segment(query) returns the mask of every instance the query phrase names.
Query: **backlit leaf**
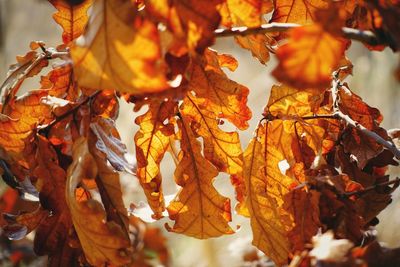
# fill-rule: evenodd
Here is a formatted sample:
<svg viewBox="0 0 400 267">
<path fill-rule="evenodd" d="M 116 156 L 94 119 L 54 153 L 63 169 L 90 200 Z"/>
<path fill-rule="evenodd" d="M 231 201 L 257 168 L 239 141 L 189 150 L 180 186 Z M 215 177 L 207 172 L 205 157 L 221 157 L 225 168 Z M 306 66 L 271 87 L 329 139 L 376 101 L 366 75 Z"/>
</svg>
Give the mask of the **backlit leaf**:
<svg viewBox="0 0 400 267">
<path fill-rule="evenodd" d="M 330 86 L 332 73 L 338 65 L 342 57 L 346 47 L 346 43 L 340 39 L 336 38 L 324 31 L 321 26 L 316 24 L 310 26 L 295 28 L 289 31 L 289 38 L 287 43 L 279 47 L 276 53 L 279 60 L 279 64 L 272 73 L 278 80 L 297 88 L 319 88 L 323 89 Z"/>
<path fill-rule="evenodd" d="M 168 88 L 164 74 L 157 28 L 154 24 L 140 15 L 130 0 L 103 0 L 94 2 L 92 15 L 87 30 L 79 42 L 71 48 L 71 55 L 74 62 L 74 73 L 80 86 L 95 89 L 115 89 L 122 92 L 136 94 L 161 91 Z"/>
<path fill-rule="evenodd" d="M 314 22 L 316 18 L 316 13 L 319 9 L 323 9 L 328 7 L 329 1 L 323 0 L 274 0 L 274 11 L 270 22 L 295 23 L 305 25 L 310 24 Z"/>
<path fill-rule="evenodd" d="M 126 239 L 124 231 L 118 224 L 113 221 L 104 221 L 106 217 L 106 213 L 101 204 L 97 201 L 92 199 L 85 201 L 77 202 L 75 196 L 75 190 L 83 178 L 93 178 L 93 173 L 88 177 L 88 173 L 87 169 L 96 164 L 95 160 L 88 155 L 88 144 L 86 138 L 82 137 L 74 142 L 73 161 L 69 167 L 67 174 L 67 182 L 66 191 L 67 203 L 70 210 L 73 223 L 81 244 L 82 248 L 89 263 L 96 266 L 111 263 L 118 265 L 128 264 L 131 261 L 126 251 L 129 246 L 129 239 Z"/>
<path fill-rule="evenodd" d="M 176 222 L 171 229 L 170 225 L 165 225 L 169 231 L 175 232 L 202 239 L 211 237 L 215 237 L 227 234 L 235 233 L 227 223 L 231 221 L 230 200 L 220 195 L 212 185 L 213 180 L 218 174 L 217 169 L 207 160 L 201 154 L 201 149 L 200 144 L 195 137 L 187 121 L 183 118 L 177 122 L 180 129 L 181 152 L 179 154 L 179 163 L 175 171 L 174 176 L 176 181 L 182 188 L 174 199 L 167 208 L 170 218 Z"/>
<path fill-rule="evenodd" d="M 77 5 L 73 5 L 67 1 L 63 0 L 48 0 L 58 10 L 53 16 L 54 20 L 63 28 L 63 32 L 62 36 L 64 44 L 68 44 L 73 40 L 79 37 L 83 32 L 88 20 L 87 12 L 92 3 L 92 0 L 84 0 L 81 4 Z"/>
<path fill-rule="evenodd" d="M 135 138 L 137 165 L 137 175 L 144 189 L 150 206 L 155 213 L 154 217 L 160 217 L 162 212 L 165 208 L 161 185 L 160 163 L 169 145 L 169 138 L 174 132 L 174 126 L 168 122 L 164 122 L 175 115 L 176 105 L 175 101 L 152 101 L 149 105 L 149 110 L 144 114 L 136 118 L 135 123 L 140 126 L 140 130 L 136 133 Z"/>
</svg>

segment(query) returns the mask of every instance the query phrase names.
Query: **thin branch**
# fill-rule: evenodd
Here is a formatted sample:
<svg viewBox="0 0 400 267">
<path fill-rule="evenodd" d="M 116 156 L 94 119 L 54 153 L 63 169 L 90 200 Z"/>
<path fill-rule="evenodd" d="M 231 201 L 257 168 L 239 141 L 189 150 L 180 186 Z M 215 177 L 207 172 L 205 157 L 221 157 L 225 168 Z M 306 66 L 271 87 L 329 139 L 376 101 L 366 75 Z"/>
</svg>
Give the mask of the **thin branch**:
<svg viewBox="0 0 400 267">
<path fill-rule="evenodd" d="M 83 100 L 83 101 L 79 103 L 75 106 L 63 114 L 57 117 L 52 121 L 39 130 L 41 132 L 45 132 L 51 129 L 54 125 L 68 117 L 70 115 L 75 113 L 79 108 L 87 103 L 103 91 L 97 91 L 91 95 Z"/>
<path fill-rule="evenodd" d="M 353 196 L 360 196 L 364 194 L 374 190 L 378 188 L 379 187 L 387 186 L 390 185 L 395 184 L 394 188 L 391 189 L 393 189 L 399 185 L 400 183 L 400 179 L 398 176 L 396 179 L 389 181 L 381 183 L 376 184 L 372 186 L 365 188 L 364 189 L 352 192 L 347 192 L 342 194 L 342 196 L 348 197 Z"/>
<path fill-rule="evenodd" d="M 331 90 L 333 105 L 333 115 L 338 117 L 344 121 L 350 126 L 358 130 L 363 134 L 368 137 L 374 140 L 378 143 L 392 152 L 397 159 L 400 159 L 400 150 L 395 146 L 393 142 L 386 140 L 376 133 L 368 129 L 364 126 L 358 122 L 353 120 L 351 117 L 343 113 L 340 109 L 339 105 L 338 90 L 342 85 L 339 79 L 339 75 L 343 68 L 341 68 L 333 73 L 332 85 Z"/>
<path fill-rule="evenodd" d="M 359 123 L 350 118 L 349 116 L 345 114 L 340 111 L 334 113 L 341 118 L 343 120 L 350 126 L 358 130 L 363 134 L 368 137 L 373 139 L 378 143 L 392 152 L 396 158 L 400 160 L 400 150 L 398 150 L 396 146 L 391 142 L 383 138 L 376 133 L 372 131 L 369 130 Z"/>
<path fill-rule="evenodd" d="M 274 23 L 263 24 L 257 27 L 234 27 L 226 29 L 219 29 L 215 30 L 215 34 L 216 38 L 221 37 L 244 36 L 264 33 L 279 32 L 284 32 L 289 30 L 295 28 L 302 26 L 303 25 L 292 23 L 282 23 L 272 22 Z M 364 31 L 346 27 L 342 27 L 342 33 L 343 37 L 354 40 L 359 41 L 371 45 L 375 46 L 376 45 L 385 44 L 384 40 L 379 39 L 373 32 L 369 31 Z"/>
</svg>

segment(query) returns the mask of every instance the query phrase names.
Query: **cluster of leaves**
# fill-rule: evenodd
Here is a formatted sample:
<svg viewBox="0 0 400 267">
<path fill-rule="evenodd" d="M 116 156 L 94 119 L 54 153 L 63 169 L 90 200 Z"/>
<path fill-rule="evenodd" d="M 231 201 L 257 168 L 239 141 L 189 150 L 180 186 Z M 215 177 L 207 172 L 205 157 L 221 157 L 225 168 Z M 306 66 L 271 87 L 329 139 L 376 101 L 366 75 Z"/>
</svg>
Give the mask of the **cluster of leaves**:
<svg viewBox="0 0 400 267">
<path fill-rule="evenodd" d="M 344 56 L 352 38 L 366 41 L 370 49 L 379 50 L 389 45 L 394 51 L 400 47 L 399 20 L 400 7 L 397 0 L 339 1 L 304 0 L 214 0 L 206 1 L 184 0 L 93 0 L 79 1 L 49 0 L 57 10 L 53 17 L 63 29 L 62 44 L 55 49 L 46 48 L 42 42 L 31 42 L 31 51 L 17 59 L 1 89 L 0 152 L 4 180 L 24 196 L 30 194 L 38 197 L 39 202 L 32 211 L 4 216 L 0 223 L 11 238 L 21 237 L 36 229 L 34 248 L 38 255 L 49 255 L 50 266 L 74 266 L 78 264 L 146 266 L 143 246 L 156 251 L 160 261 L 166 264 L 168 259 L 165 246 L 157 231 L 145 227 L 139 219 L 129 215 L 124 205 L 118 171 L 135 172 L 145 193 L 154 218 L 161 219 L 166 210 L 174 225 L 166 225 L 167 230 L 197 238 L 208 238 L 235 233 L 231 225 L 231 200 L 221 195 L 213 186 L 213 180 L 222 172 L 229 174 L 237 195 L 236 212 L 250 218 L 254 244 L 278 265 L 283 265 L 303 250 L 318 231 L 333 230 L 336 237 L 348 239 L 359 246 L 365 238 L 364 231 L 377 223 L 376 215 L 391 202 L 390 194 L 400 184 L 385 175 L 388 165 L 397 165 L 398 152 L 386 130 L 380 127 L 382 116 L 378 110 L 369 106 L 342 81 L 351 71 L 351 62 Z M 231 56 L 210 49 L 216 38 L 233 27 L 240 27 L 235 38 L 240 47 L 248 50 L 263 64 L 267 64 L 271 51 L 280 61 L 273 74 L 280 83 L 272 87 L 270 96 L 252 140 L 243 152 L 238 131 L 225 131 L 219 126 L 226 122 L 241 130 L 246 129 L 252 114 L 247 104 L 248 88 L 229 79 L 222 68 L 234 71 L 239 63 Z M 119 97 L 134 104 L 134 110 L 148 109 L 134 121 L 141 127 L 135 136 L 137 167 L 133 168 L 125 159 L 126 147 L 121 141 L 115 123 L 119 109 Z M 163 193 L 160 164 L 167 151 L 171 152 L 177 164 L 173 179 L 181 188 L 173 200 L 166 205 Z M 41 73 L 51 60 L 56 61 L 49 73 L 41 78 L 40 88 L 21 96 L 17 94 L 24 80 Z M 270 13 L 272 25 L 280 25 L 279 32 L 265 33 L 265 15 Z"/>
</svg>

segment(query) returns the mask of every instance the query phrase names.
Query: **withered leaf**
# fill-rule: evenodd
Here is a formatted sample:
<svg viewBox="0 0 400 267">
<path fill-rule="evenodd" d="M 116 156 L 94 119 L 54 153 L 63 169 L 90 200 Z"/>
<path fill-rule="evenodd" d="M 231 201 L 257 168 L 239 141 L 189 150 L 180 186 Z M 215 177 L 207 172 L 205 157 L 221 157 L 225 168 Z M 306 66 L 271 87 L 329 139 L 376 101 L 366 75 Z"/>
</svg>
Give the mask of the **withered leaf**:
<svg viewBox="0 0 400 267">
<path fill-rule="evenodd" d="M 193 133 L 188 122 L 183 118 L 177 122 L 180 129 L 181 152 L 179 154 L 179 163 L 175 171 L 174 176 L 176 183 L 182 187 L 175 198 L 167 208 L 170 218 L 176 222 L 172 228 L 168 225 L 165 225 L 169 231 L 175 232 L 202 239 L 235 233 L 228 224 L 231 219 L 230 200 L 220 195 L 212 185 L 212 181 L 218 174 L 217 169 L 207 160 L 201 154 L 201 147 Z"/>
<path fill-rule="evenodd" d="M 125 0 L 104 0 L 93 3 L 93 16 L 89 22 L 88 29 L 77 44 L 71 47 L 71 55 L 74 62 L 74 73 L 80 86 L 95 89 L 115 89 L 119 91 L 135 94 L 154 92 L 160 91 L 168 88 L 164 74 L 157 27 L 154 23 L 141 16 L 131 1 Z"/>
<path fill-rule="evenodd" d="M 101 204 L 97 201 L 92 199 L 85 201 L 77 202 L 75 196 L 75 190 L 82 179 L 86 177 L 93 178 L 96 174 L 92 168 L 97 164 L 89 152 L 88 144 L 86 138 L 82 137 L 75 141 L 73 152 L 73 163 L 68 167 L 66 192 L 67 202 L 69 208 L 71 212 L 71 217 L 81 245 L 87 259 L 89 263 L 96 266 L 111 263 L 118 265 L 128 264 L 130 260 L 127 250 L 130 246 L 129 241 L 120 225 L 113 221 L 103 221 L 106 217 L 106 213 Z"/>
</svg>

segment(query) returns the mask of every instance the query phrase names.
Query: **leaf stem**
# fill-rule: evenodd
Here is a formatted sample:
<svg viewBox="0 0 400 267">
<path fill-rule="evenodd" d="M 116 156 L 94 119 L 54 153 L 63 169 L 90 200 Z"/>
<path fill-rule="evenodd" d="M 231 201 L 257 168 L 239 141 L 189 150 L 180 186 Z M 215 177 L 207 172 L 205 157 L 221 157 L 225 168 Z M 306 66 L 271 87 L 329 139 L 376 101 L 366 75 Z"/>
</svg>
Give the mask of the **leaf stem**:
<svg viewBox="0 0 400 267">
<path fill-rule="evenodd" d="M 274 32 L 282 32 L 287 31 L 294 28 L 300 27 L 303 25 L 292 23 L 281 23 L 273 22 L 271 23 L 263 24 L 257 27 L 235 27 L 224 29 L 217 29 L 214 33 L 217 38 L 221 37 L 244 36 L 258 34 Z M 342 36 L 348 39 L 356 40 L 373 46 L 378 45 L 383 45 L 387 43 L 379 38 L 371 31 L 364 31 L 352 28 L 342 27 Z"/>
</svg>

